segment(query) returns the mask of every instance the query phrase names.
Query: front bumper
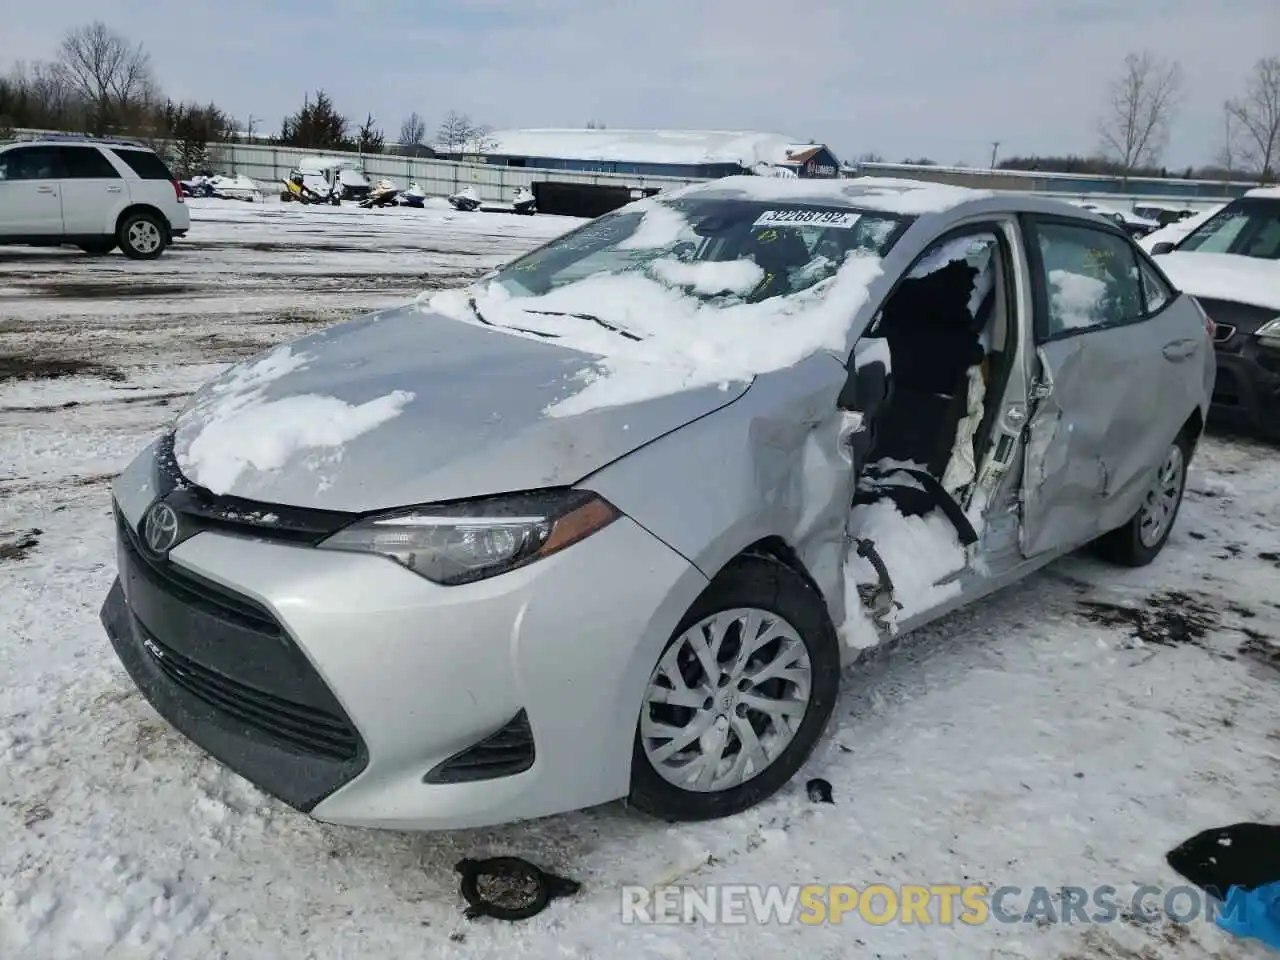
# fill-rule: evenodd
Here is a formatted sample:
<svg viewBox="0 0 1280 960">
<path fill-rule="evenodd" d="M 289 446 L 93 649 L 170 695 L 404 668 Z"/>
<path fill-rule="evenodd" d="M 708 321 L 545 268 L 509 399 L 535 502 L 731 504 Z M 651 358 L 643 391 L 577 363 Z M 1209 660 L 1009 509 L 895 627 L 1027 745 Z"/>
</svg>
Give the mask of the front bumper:
<svg viewBox="0 0 1280 960">
<path fill-rule="evenodd" d="M 330 823 L 410 829 L 444 829 L 494 824 L 591 806 L 626 795 L 634 730 L 645 682 L 674 626 L 708 581 L 687 561 L 626 517 L 560 554 L 489 580 L 455 587 L 436 586 L 386 558 L 322 550 L 215 531 L 200 532 L 169 553 L 170 579 L 157 575 L 130 533 L 137 519 L 122 516 L 118 550 L 119 576 L 101 617 L 123 664 L 158 713 L 222 762 L 279 799 Z M 532 766 L 510 775 L 466 782 L 425 783 L 429 771 L 507 726 L 523 713 L 534 742 Z"/>
<path fill-rule="evenodd" d="M 1213 412 L 1221 417 L 1241 422 L 1251 428 L 1272 435 L 1280 434 L 1280 350 L 1262 344 L 1253 335 L 1237 333 L 1228 342 L 1216 346 L 1217 375 L 1213 397 Z"/>
</svg>

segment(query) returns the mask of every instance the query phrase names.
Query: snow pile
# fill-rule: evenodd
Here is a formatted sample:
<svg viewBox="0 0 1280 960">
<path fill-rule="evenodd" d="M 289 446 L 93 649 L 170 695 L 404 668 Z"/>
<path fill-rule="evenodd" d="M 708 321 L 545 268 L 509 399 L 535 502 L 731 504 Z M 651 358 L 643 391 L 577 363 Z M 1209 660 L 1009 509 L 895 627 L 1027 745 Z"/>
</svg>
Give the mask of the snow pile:
<svg viewBox="0 0 1280 960">
<path fill-rule="evenodd" d="M 666 284 L 676 287 L 689 287 L 695 294 L 706 295 L 732 294 L 746 295 L 763 280 L 765 273 L 761 267 L 749 260 L 720 261 L 709 261 L 686 263 L 666 257 L 651 264 L 649 270 L 655 278 Z"/>
<path fill-rule="evenodd" d="M 855 505 L 850 514 L 849 530 L 856 537 L 872 541 L 893 582 L 893 598 L 899 606 L 889 619 L 890 623 L 911 618 L 958 596 L 962 590 L 958 581 L 940 582 L 964 570 L 967 564 L 967 554 L 949 520 L 937 510 L 923 516 L 905 516 L 889 498 L 883 498 L 872 503 Z M 857 585 L 878 585 L 879 577 L 870 561 L 860 557 L 851 549 L 845 564 L 846 622 L 840 630 L 846 642 L 856 646 L 870 646 L 879 641 L 858 596 Z"/>
<path fill-rule="evenodd" d="M 680 212 L 664 203 L 642 201 L 633 205 L 631 209 L 644 210 L 643 215 L 635 231 L 616 245 L 619 250 L 648 250 L 665 248 L 684 240 L 696 242 L 698 238 L 685 218 Z"/>
<path fill-rule="evenodd" d="M 758 164 L 785 163 L 796 138 L 778 134 L 740 131 L 589 129 L 521 129 L 495 132 L 486 138 L 493 146 L 487 151 L 490 155 L 642 163 L 691 165 L 734 164 L 751 170 Z"/>
<path fill-rule="evenodd" d="M 943 184 L 897 178 L 869 177 L 830 179 L 784 178 L 753 176 L 735 176 L 694 184 L 663 195 L 668 199 L 723 197 L 765 202 L 822 202 L 853 207 L 861 210 L 886 212 L 914 216 L 943 212 L 965 202 L 997 196 L 995 192 Z M 894 224 L 886 224 L 890 231 Z"/>
<path fill-rule="evenodd" d="M 341 448 L 344 444 L 394 418 L 415 395 L 401 390 L 355 405 L 330 396 L 303 394 L 268 401 L 263 398 L 269 383 L 306 366 L 310 358 L 286 345 L 273 350 L 259 360 L 234 369 L 222 380 L 213 384 L 177 420 L 174 452 L 185 477 L 218 495 L 228 493 L 246 469 L 269 471 L 281 468 L 293 455 L 306 450 Z"/>
<path fill-rule="evenodd" d="M 546 408 L 549 416 L 570 416 L 591 410 L 638 402 L 691 389 L 752 380 L 757 374 L 786 368 L 823 349 L 844 353 L 851 322 L 867 298 L 869 285 L 882 273 L 880 257 L 850 255 L 835 275 L 799 293 L 752 303 L 711 304 L 641 273 L 598 273 L 536 297 L 513 297 L 496 282 L 471 290 L 444 291 L 426 300 L 427 309 L 460 322 L 486 323 L 511 334 L 555 342 L 599 357 L 594 367 L 579 372 L 580 390 Z M 744 279 L 747 267 L 707 263 L 710 272 L 697 275 L 704 285 Z M 727 278 L 713 275 L 725 267 L 743 274 Z M 688 266 L 670 262 L 665 270 Z M 621 329 L 639 340 L 618 334 Z"/>
<path fill-rule="evenodd" d="M 1097 313 L 1107 292 L 1106 284 L 1098 279 L 1063 270 L 1053 270 L 1049 272 L 1051 313 L 1062 329 L 1077 329 L 1090 327 L 1097 322 Z"/>
</svg>

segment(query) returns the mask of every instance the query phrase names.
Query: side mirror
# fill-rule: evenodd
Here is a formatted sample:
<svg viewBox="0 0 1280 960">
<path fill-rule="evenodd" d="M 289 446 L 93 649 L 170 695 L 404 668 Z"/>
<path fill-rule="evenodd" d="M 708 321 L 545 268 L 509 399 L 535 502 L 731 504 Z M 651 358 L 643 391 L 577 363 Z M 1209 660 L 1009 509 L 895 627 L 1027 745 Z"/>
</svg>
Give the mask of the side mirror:
<svg viewBox="0 0 1280 960">
<path fill-rule="evenodd" d="M 1162 241 L 1155 244 L 1151 250 L 1151 255 L 1161 255 L 1169 253 L 1173 251 L 1175 246 L 1173 242 L 1167 241 Z"/>
</svg>

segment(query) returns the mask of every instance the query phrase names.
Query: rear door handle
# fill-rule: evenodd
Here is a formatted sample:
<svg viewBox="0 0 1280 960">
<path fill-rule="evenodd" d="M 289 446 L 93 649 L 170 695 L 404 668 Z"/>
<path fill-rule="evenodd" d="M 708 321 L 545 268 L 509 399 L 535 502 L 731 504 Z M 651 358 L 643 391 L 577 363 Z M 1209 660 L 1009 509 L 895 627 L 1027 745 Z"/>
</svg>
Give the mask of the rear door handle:
<svg viewBox="0 0 1280 960">
<path fill-rule="evenodd" d="M 43 186 L 38 188 L 38 192 L 44 194 L 51 194 L 55 193 L 55 188 L 47 186 Z"/>
<path fill-rule="evenodd" d="M 1170 342 L 1164 346 L 1163 353 L 1166 358 L 1174 362 L 1180 362 L 1190 358 L 1197 350 L 1197 341 L 1189 338 Z"/>
</svg>

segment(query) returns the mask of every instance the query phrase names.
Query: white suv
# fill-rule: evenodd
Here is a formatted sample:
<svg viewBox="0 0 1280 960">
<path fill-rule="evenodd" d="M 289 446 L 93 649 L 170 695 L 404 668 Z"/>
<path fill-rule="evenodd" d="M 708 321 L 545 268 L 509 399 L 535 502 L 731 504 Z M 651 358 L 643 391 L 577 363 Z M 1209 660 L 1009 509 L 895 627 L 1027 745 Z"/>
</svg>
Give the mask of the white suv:
<svg viewBox="0 0 1280 960">
<path fill-rule="evenodd" d="M 76 245 L 89 254 L 107 254 L 118 245 L 128 258 L 153 260 L 161 255 L 173 238 L 185 235 L 191 222 L 180 186 L 162 159 L 149 149 L 129 141 L 85 138 L 29 140 L 0 146 L 0 244 Z"/>
</svg>

